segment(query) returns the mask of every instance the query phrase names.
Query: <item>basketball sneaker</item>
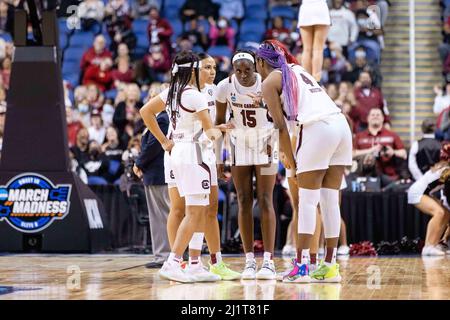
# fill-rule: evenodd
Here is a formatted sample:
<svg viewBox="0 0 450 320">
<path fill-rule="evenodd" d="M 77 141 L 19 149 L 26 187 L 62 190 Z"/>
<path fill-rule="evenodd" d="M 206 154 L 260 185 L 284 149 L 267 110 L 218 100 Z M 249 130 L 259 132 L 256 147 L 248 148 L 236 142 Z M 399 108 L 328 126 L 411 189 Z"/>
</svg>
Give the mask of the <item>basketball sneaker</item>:
<svg viewBox="0 0 450 320">
<path fill-rule="evenodd" d="M 189 275 L 184 272 L 179 263 L 166 261 L 167 262 L 164 262 L 163 266 L 159 271 L 158 273 L 161 278 L 165 279 L 179 282 L 184 283 L 191 283 L 195 281 L 189 276 Z"/>
<path fill-rule="evenodd" d="M 349 255 L 350 249 L 350 247 L 348 246 L 341 245 L 337 250 L 337 255 Z"/>
<path fill-rule="evenodd" d="M 328 283 L 337 283 L 341 282 L 341 277 L 339 271 L 339 265 L 336 263 L 330 266 L 327 266 L 325 262 L 321 262 L 317 269 L 318 270 L 316 270 L 310 274 L 312 283 L 313 282 Z"/>
<path fill-rule="evenodd" d="M 253 260 L 247 260 L 245 266 L 244 270 L 241 275 L 241 279 L 246 280 L 254 280 L 256 277 L 256 268 L 257 268 L 256 264 L 256 260 L 252 259 Z"/>
<path fill-rule="evenodd" d="M 295 256 L 296 254 L 296 248 L 294 246 L 290 245 L 285 245 L 282 250 L 282 256 Z"/>
<path fill-rule="evenodd" d="M 189 275 L 195 282 L 213 282 L 221 280 L 220 276 L 217 275 L 212 273 L 205 269 L 202 263 L 199 263 L 195 264 L 190 264 L 186 267 L 185 272 L 185 274 Z"/>
<path fill-rule="evenodd" d="M 307 283 L 311 282 L 311 279 L 309 275 L 309 265 L 307 264 L 298 264 L 297 260 L 295 259 L 292 270 L 290 271 L 288 275 L 284 277 L 283 282 L 286 283 Z"/>
<path fill-rule="evenodd" d="M 261 268 L 256 274 L 256 279 L 263 280 L 276 280 L 276 276 L 275 266 L 273 260 L 264 260 Z"/>
<path fill-rule="evenodd" d="M 291 272 L 292 268 L 291 266 L 293 266 L 296 262 L 296 259 L 292 259 L 291 261 L 291 265 L 287 270 L 283 271 L 284 272 L 277 273 L 277 278 L 275 278 L 279 281 L 283 281 L 284 277 L 285 277 Z"/>
<path fill-rule="evenodd" d="M 222 279 L 220 280 L 225 280 L 227 281 L 239 279 L 241 278 L 241 274 L 237 272 L 230 269 L 227 264 L 226 265 L 223 261 L 214 265 L 213 266 L 210 262 L 209 265 L 209 269 L 210 273 L 217 275 Z"/>
<path fill-rule="evenodd" d="M 444 256 L 445 254 L 445 252 L 440 249 L 440 248 L 436 246 L 429 245 L 422 248 L 422 256 Z"/>
</svg>

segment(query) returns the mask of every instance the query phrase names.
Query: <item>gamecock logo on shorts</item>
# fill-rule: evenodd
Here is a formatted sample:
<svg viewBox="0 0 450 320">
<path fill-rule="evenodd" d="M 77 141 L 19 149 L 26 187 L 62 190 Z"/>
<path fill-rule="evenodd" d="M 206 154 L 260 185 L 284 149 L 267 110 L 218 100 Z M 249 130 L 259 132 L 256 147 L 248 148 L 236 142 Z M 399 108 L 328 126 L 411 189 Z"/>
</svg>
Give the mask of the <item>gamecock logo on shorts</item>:
<svg viewBox="0 0 450 320">
<path fill-rule="evenodd" d="M 171 179 L 175 179 L 175 177 L 173 173 L 173 170 L 170 170 L 170 174 L 169 174 Z"/>
<path fill-rule="evenodd" d="M 208 180 L 204 180 L 203 179 L 202 184 L 203 189 L 209 189 L 210 187 L 210 182 Z"/>
<path fill-rule="evenodd" d="M 70 204 L 69 200 L 72 186 L 69 184 L 54 185 L 50 180 L 43 176 L 35 173 L 28 173 L 13 177 L 5 186 L 0 186 L 0 221 L 6 221 L 10 226 L 19 231 L 26 233 L 32 233 L 44 230 L 48 227 L 56 220 L 61 220 L 65 218 L 69 212 Z"/>
</svg>

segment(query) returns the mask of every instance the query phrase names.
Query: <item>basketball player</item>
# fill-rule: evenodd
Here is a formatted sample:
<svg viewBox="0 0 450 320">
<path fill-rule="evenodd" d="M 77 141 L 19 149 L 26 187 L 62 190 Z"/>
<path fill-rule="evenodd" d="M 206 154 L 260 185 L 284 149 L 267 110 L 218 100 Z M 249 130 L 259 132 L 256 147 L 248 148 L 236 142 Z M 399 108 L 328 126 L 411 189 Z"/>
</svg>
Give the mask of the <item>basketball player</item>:
<svg viewBox="0 0 450 320">
<path fill-rule="evenodd" d="M 344 115 L 309 73 L 302 67 L 293 63 L 292 56 L 284 49 L 282 44 L 275 40 L 270 40 L 262 43 L 257 52 L 257 69 L 264 80 L 262 88 L 263 98 L 268 107 L 280 136 L 280 158 L 288 169 L 296 169 L 299 192 L 297 259 L 290 274 L 283 280 L 287 282 L 308 282 L 312 280 L 320 282 L 340 282 L 341 278 L 336 260 L 336 253 L 340 227 L 339 192 L 345 167 L 352 164 L 352 138 L 350 129 Z M 324 262 L 310 275 L 309 271 L 311 239 L 316 227 L 316 207 L 320 204 L 327 249 Z M 296 114 L 300 129 L 296 151 L 295 161 L 283 112 L 290 118 Z M 280 97 L 281 93 L 285 97 L 283 106 Z"/>
<path fill-rule="evenodd" d="M 323 53 L 325 42 L 327 38 L 329 29 L 331 22 L 328 6 L 326 0 L 303 0 L 299 11 L 298 26 L 300 30 L 303 47 L 302 58 L 302 65 L 308 73 L 312 74 L 316 81 L 320 82 L 323 62 Z"/>
<path fill-rule="evenodd" d="M 227 107 L 231 110 L 231 122 L 235 129 L 231 130 L 230 135 L 232 146 L 232 162 L 231 170 L 239 204 L 238 223 L 246 257 L 246 263 L 241 279 L 276 279 L 275 266 L 273 260 L 276 226 L 276 220 L 272 198 L 276 175 L 276 170 L 266 170 L 271 161 L 272 153 L 276 148 L 267 144 L 273 131 L 273 125 L 266 109 L 260 108 L 261 77 L 255 70 L 255 58 L 253 53 L 249 51 L 237 51 L 232 58 L 232 62 L 234 74 L 220 82 L 217 87 L 216 106 L 217 110 L 216 125 L 225 123 Z M 253 208 L 253 173 L 256 177 L 256 192 L 261 215 L 261 227 L 264 246 L 264 257 L 262 266 L 258 272 L 253 247 L 254 243 Z"/>
<path fill-rule="evenodd" d="M 197 55 L 189 51 L 183 51 L 176 55 L 172 70 L 172 75 L 170 87 L 158 96 L 150 100 L 140 111 L 145 124 L 169 154 L 168 161 L 172 176 L 175 177 L 175 185 L 180 197 L 184 197 L 186 209 L 184 217 L 177 231 L 170 255 L 158 274 L 163 278 L 180 282 L 209 281 L 215 281 L 221 278 L 204 269 L 200 262 L 189 265 L 189 272 L 184 272 L 181 267 L 182 256 L 189 243 L 194 241 L 197 247 L 201 241 L 193 235 L 203 234 L 205 229 L 205 219 L 209 202 L 211 179 L 210 169 L 203 160 L 198 139 L 204 131 L 208 138 L 212 141 L 222 136 L 220 130 L 213 127 L 209 114 L 206 98 L 200 91 L 200 73 L 201 63 Z M 156 122 L 156 115 L 167 107 L 170 119 L 169 137 L 164 136 Z"/>
<path fill-rule="evenodd" d="M 218 190 L 216 160 L 213 147 L 213 143 L 203 134 L 199 140 L 202 151 L 202 156 L 204 161 L 210 169 L 211 175 L 211 191 L 209 195 L 209 204 L 206 217 L 206 228 L 205 233 L 195 233 L 189 245 L 189 265 L 185 273 L 195 273 L 196 269 L 191 266 L 201 263 L 200 256 L 203 243 L 203 238 L 205 236 L 210 254 L 210 272 L 219 276 L 221 280 L 234 280 L 240 278 L 240 274 L 232 270 L 223 262 L 220 249 L 220 234 L 219 225 L 217 217 L 218 207 Z M 169 192 L 171 203 L 171 210 L 169 214 L 167 227 L 169 240 L 172 247 L 178 228 L 185 215 L 185 202 L 184 198 L 180 196 L 175 183 L 175 176 L 170 171 L 169 157 L 167 153 L 165 170 L 166 172 L 166 181 L 169 185 Z M 210 118 L 215 120 L 215 95 L 216 87 L 213 83 L 216 73 L 216 65 L 214 59 L 205 53 L 198 54 L 201 64 L 199 71 L 199 83 L 201 91 L 205 96 L 207 101 Z"/>
</svg>

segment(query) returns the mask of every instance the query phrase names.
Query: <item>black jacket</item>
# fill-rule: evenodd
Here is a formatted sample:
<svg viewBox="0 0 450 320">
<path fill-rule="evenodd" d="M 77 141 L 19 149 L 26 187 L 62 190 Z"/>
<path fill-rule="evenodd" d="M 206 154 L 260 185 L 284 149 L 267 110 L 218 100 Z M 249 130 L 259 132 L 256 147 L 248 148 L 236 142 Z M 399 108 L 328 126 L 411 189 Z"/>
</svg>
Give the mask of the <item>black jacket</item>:
<svg viewBox="0 0 450 320">
<path fill-rule="evenodd" d="M 145 133 L 142 137 L 141 144 L 141 151 L 136 161 L 136 166 L 143 171 L 144 185 L 148 186 L 153 185 L 165 185 L 164 166 L 164 151 L 159 142 L 147 129 Z M 166 135 L 169 127 L 169 118 L 166 112 L 161 112 L 157 117 L 157 122 L 163 133 Z"/>
</svg>

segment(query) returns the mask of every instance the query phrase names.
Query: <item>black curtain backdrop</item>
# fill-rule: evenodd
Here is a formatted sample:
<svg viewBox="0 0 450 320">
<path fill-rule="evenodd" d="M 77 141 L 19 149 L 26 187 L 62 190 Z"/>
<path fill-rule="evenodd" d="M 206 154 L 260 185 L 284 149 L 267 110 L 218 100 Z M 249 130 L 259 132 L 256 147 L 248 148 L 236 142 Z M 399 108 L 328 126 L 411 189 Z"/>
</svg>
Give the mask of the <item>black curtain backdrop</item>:
<svg viewBox="0 0 450 320">
<path fill-rule="evenodd" d="M 375 244 L 381 241 L 392 241 L 399 240 L 405 236 L 424 239 L 429 218 L 407 203 L 407 194 L 403 192 L 378 193 L 374 192 L 343 192 L 342 197 L 341 210 L 342 216 L 347 226 L 347 235 L 349 244 L 368 240 Z M 129 200 L 125 193 L 121 192 L 117 186 L 89 186 L 104 203 L 106 214 L 110 228 L 111 241 L 114 249 L 139 247 L 143 245 L 143 235 L 148 232 L 148 228 L 139 217 L 145 209 L 145 197 L 140 200 L 139 211 L 134 203 Z M 278 222 L 276 243 L 278 250 L 283 247 L 288 221 L 280 221 L 280 209 L 279 199 L 274 199 Z M 147 245 L 150 245 L 150 237 L 147 237 Z M 233 216 L 232 212 L 229 216 Z"/>
</svg>

